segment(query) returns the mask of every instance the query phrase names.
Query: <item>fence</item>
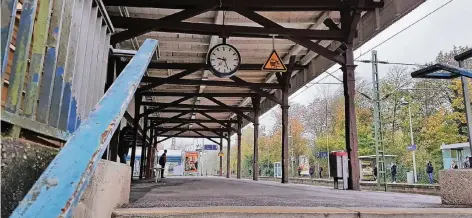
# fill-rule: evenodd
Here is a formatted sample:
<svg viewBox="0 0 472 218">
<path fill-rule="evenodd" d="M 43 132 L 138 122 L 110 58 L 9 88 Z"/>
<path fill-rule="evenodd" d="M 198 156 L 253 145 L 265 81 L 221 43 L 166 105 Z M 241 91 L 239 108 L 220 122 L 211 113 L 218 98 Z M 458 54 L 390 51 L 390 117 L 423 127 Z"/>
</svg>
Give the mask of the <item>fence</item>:
<svg viewBox="0 0 472 218">
<path fill-rule="evenodd" d="M 157 41 L 148 39 L 142 45 L 137 53 L 125 68 L 100 100 L 88 117 L 79 127 L 70 138 L 63 148 L 36 182 L 15 210 L 11 217 L 69 217 L 72 210 L 80 198 L 82 193 L 85 189 L 97 165 L 98 161 L 102 156 L 122 118 L 145 72 L 157 46 Z"/>
<path fill-rule="evenodd" d="M 114 30 L 100 0 L 2 0 L 1 53 L 2 60 L 1 73 L 3 83 L 2 90 L 2 121 L 13 124 L 10 134 L 17 137 L 25 129 L 56 139 L 66 141 L 69 136 L 90 113 L 104 93 L 110 42 L 110 37 Z"/>
</svg>

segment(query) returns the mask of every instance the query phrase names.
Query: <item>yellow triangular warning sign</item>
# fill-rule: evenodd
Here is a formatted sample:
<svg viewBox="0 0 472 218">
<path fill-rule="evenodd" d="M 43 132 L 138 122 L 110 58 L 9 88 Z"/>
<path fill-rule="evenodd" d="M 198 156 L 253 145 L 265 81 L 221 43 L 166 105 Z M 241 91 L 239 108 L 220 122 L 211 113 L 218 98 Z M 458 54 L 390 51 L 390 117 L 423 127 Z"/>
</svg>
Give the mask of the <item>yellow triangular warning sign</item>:
<svg viewBox="0 0 472 218">
<path fill-rule="evenodd" d="M 262 68 L 262 70 L 269 71 L 286 72 L 287 70 L 287 69 L 283 62 L 274 49 L 271 54 L 265 63 Z"/>
</svg>

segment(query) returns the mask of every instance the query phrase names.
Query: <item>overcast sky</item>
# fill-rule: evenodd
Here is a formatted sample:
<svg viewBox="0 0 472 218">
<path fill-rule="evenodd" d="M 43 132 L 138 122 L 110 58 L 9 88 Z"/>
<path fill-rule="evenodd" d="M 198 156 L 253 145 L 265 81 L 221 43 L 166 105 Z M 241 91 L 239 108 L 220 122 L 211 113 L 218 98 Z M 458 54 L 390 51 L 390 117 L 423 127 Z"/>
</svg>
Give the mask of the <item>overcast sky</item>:
<svg viewBox="0 0 472 218">
<path fill-rule="evenodd" d="M 371 53 L 367 52 L 375 46 L 378 53 L 378 59 L 383 61 L 409 63 L 421 63 L 432 62 L 440 51 L 448 51 L 452 49 L 454 45 L 459 46 L 472 46 L 472 0 L 453 0 L 445 6 L 419 22 L 382 44 L 380 44 L 386 40 L 420 19 L 448 2 L 450 0 L 427 0 L 427 1 L 382 32 L 355 51 L 355 58 L 360 59 L 371 59 Z M 306 88 L 301 88 L 298 92 L 293 94 L 290 98 L 290 103 L 306 104 L 318 95 L 324 89 L 335 90 L 341 88 L 339 85 L 327 85 L 317 84 Z M 358 65 L 356 72 L 368 81 L 372 81 L 370 64 L 356 63 Z M 270 112 L 261 115 L 260 122 L 268 129 L 272 128 L 274 121 L 273 117 Z M 201 144 L 203 140 L 183 139 L 177 138 L 175 144 Z M 380 78 L 384 77 L 391 66 L 381 65 L 379 69 L 379 74 Z M 342 72 L 338 70 L 339 66 L 334 66 L 327 72 L 333 72 L 338 78 L 342 78 Z M 308 84 L 312 84 L 325 77 L 326 73 L 324 73 Z M 321 82 L 339 82 L 333 78 L 327 77 Z M 167 148 L 171 143 L 171 139 L 164 143 Z M 207 139 L 204 144 L 211 143 Z"/>
</svg>

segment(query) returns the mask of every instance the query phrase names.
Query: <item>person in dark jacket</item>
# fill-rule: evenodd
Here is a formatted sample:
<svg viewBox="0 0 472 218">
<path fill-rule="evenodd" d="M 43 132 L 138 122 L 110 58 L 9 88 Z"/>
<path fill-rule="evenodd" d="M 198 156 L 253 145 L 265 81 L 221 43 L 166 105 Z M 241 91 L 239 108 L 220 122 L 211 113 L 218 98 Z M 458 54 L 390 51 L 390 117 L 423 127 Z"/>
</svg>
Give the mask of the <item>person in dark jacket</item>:
<svg viewBox="0 0 472 218">
<path fill-rule="evenodd" d="M 319 178 L 321 178 L 322 177 L 323 167 L 320 166 L 319 169 Z"/>
<path fill-rule="evenodd" d="M 167 160 L 166 153 L 167 155 L 167 150 L 164 150 L 164 152 L 161 156 L 159 160 L 159 165 L 161 165 L 161 178 L 165 178 L 164 175 L 165 163 L 166 165 Z"/>
<path fill-rule="evenodd" d="M 434 169 L 432 165 L 431 161 L 428 161 L 426 168 L 426 171 L 428 175 L 430 184 L 433 184 L 434 183 L 434 179 L 433 175 Z"/>
<path fill-rule="evenodd" d="M 313 178 L 314 172 L 314 168 L 312 167 L 310 167 L 309 170 L 310 177 Z"/>
<path fill-rule="evenodd" d="M 374 176 L 374 179 L 376 182 L 378 174 L 377 166 L 374 166 L 373 172 Z"/>
<path fill-rule="evenodd" d="M 396 181 L 397 167 L 395 163 L 392 163 L 391 168 L 392 183 L 396 183 Z"/>
<path fill-rule="evenodd" d="M 134 141 L 134 130 L 131 126 L 127 125 L 121 130 L 120 134 L 119 143 L 118 152 L 117 152 L 120 159 L 120 163 L 122 163 L 126 164 L 126 156 L 128 155 L 129 149 L 132 145 Z"/>
</svg>

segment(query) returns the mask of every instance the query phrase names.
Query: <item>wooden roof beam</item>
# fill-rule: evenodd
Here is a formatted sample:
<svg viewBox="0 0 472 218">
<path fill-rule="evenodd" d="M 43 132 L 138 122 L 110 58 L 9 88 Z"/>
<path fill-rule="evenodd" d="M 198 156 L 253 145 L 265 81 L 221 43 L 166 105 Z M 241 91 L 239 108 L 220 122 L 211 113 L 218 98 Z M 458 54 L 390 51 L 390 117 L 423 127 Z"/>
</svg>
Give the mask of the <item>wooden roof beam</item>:
<svg viewBox="0 0 472 218">
<path fill-rule="evenodd" d="M 207 64 L 205 63 L 164 63 L 156 61 L 151 61 L 151 62 L 148 67 L 150 69 L 203 69 L 208 70 L 209 68 Z M 260 71 L 262 67 L 262 64 L 241 64 L 238 70 L 239 71 L 245 71 L 243 70 L 252 71 Z M 307 66 L 299 65 L 299 64 L 294 66 L 294 69 L 298 70 L 302 70 L 306 68 L 307 68 Z M 122 63 L 126 64 L 130 61 L 128 60 L 127 60 Z"/>
<path fill-rule="evenodd" d="M 220 36 L 222 35 L 236 37 L 263 38 L 272 38 L 272 35 L 277 35 L 276 38 L 284 38 L 289 39 L 292 37 L 319 40 L 337 40 L 339 41 L 343 39 L 343 31 L 329 30 L 300 29 L 277 27 L 253 27 L 245 26 L 223 25 L 199 23 L 180 22 L 170 21 L 165 21 L 153 19 L 137 18 L 121 17 L 116 19 L 114 26 L 122 28 L 131 28 L 134 26 L 138 26 L 144 23 L 153 25 L 153 31 L 163 32 L 182 33 L 206 35 L 215 35 Z"/>
<path fill-rule="evenodd" d="M 141 95 L 144 96 L 162 96 L 181 97 L 254 97 L 258 94 L 254 93 L 191 93 L 171 92 L 142 92 Z"/>
<path fill-rule="evenodd" d="M 168 108 L 190 108 L 201 109 L 220 110 L 227 110 L 227 109 L 220 106 L 212 105 L 199 105 L 187 104 L 183 104 L 173 105 L 169 103 L 162 103 L 154 102 L 144 101 L 140 104 L 143 106 L 158 106 L 156 107 L 164 106 L 168 106 Z M 249 107 L 232 107 L 234 108 L 244 112 L 252 112 L 253 110 L 253 108 Z M 230 112 L 232 111 L 228 111 L 226 112 Z"/>
<path fill-rule="evenodd" d="M 191 85 L 202 85 L 211 86 L 234 87 L 243 88 L 245 87 L 253 89 L 253 88 L 262 89 L 281 89 L 281 85 L 273 83 L 253 83 L 247 82 L 234 76 L 230 78 L 235 80 L 233 82 L 225 81 L 203 80 L 181 79 L 180 78 L 172 79 L 170 77 L 166 78 L 154 77 L 144 77 L 141 82 L 144 83 L 148 83 L 150 84 L 143 87 L 152 87 L 150 86 L 156 87 L 163 84 L 168 84 Z"/>
<path fill-rule="evenodd" d="M 162 122 L 167 123 L 217 123 L 221 122 L 226 123 L 230 122 L 231 123 L 237 123 L 237 121 L 235 120 L 218 120 L 216 121 L 212 120 L 196 119 L 192 119 L 174 118 L 175 119 L 166 118 L 150 117 L 149 120 Z"/>
<path fill-rule="evenodd" d="M 363 3 L 357 3 L 353 1 L 331 0 L 289 0 L 291 1 L 283 0 L 240 0 L 236 1 L 232 0 L 200 0 L 196 1 L 180 0 L 170 0 L 148 1 L 124 0 L 102 0 L 108 6 L 120 6 L 137 7 L 156 8 L 179 9 L 189 9 L 205 5 L 218 5 L 217 10 L 230 10 L 236 7 L 240 7 L 242 6 L 255 11 L 339 11 L 346 7 L 353 8 L 358 8 L 364 10 L 373 10 L 377 8 L 383 7 L 385 1 L 381 0 L 379 2 L 372 0 L 367 0 Z"/>
</svg>

